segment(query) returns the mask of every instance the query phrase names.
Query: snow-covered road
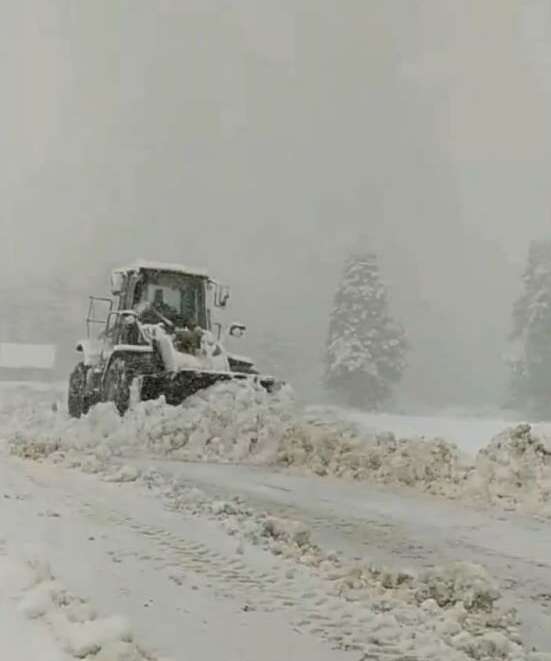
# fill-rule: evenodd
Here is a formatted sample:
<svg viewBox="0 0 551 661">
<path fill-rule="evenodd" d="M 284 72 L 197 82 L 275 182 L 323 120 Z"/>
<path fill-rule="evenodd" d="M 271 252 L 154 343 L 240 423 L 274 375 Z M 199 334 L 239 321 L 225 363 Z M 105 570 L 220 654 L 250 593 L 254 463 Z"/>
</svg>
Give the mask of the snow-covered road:
<svg viewBox="0 0 551 661">
<path fill-rule="evenodd" d="M 236 542 L 211 522 L 166 511 L 160 502 L 119 486 L 100 483 L 96 479 L 68 472 L 56 467 L 26 463 L 3 456 L 1 469 L 0 536 L 18 550 L 29 544 L 42 550 L 51 564 L 54 575 L 74 593 L 90 602 L 103 614 L 122 613 L 128 618 L 137 633 L 137 639 L 156 659 L 164 657 L 176 660 L 222 659 L 229 661 L 279 661 L 283 658 L 336 660 L 346 657 L 306 631 L 298 632 L 293 622 L 293 606 L 284 609 L 281 602 L 295 598 L 286 588 L 277 559 L 261 551 L 248 550 L 246 559 L 236 553 Z M 27 650 L 33 641 L 21 635 L 22 656 L 10 656 L 10 661 L 30 661 Z M 47 631 L 40 630 L 34 637 L 47 638 Z M 3 607 L 14 593 L 4 595 Z M 55 657 L 31 656 L 38 661 Z M 26 630 L 19 617 L 19 632 Z"/>
<path fill-rule="evenodd" d="M 254 506 L 302 521 L 314 532 L 316 541 L 325 547 L 340 550 L 350 559 L 369 558 L 380 564 L 421 568 L 461 560 L 482 564 L 507 588 L 507 600 L 523 614 L 525 639 L 541 649 L 551 649 L 551 525 L 534 519 L 492 510 L 465 508 L 459 503 L 444 501 L 406 489 L 391 489 L 356 483 L 294 475 L 253 466 L 193 464 L 170 462 L 148 461 L 141 466 L 154 467 L 197 486 L 217 498 L 229 498 L 238 494 Z"/>
<path fill-rule="evenodd" d="M 321 586 L 307 576 L 289 578 L 287 566 L 277 558 L 249 545 L 245 551 L 212 520 L 166 509 L 159 498 L 142 492 L 133 485 L 107 484 L 90 477 L 55 466 L 27 462 L 3 456 L 0 536 L 17 549 L 29 544 L 44 549 L 56 577 L 74 593 L 92 603 L 102 614 L 124 613 L 137 633 L 138 642 L 157 659 L 225 659 L 239 661 L 258 659 L 359 659 L 326 643 L 329 630 L 354 629 L 345 603 L 328 613 L 315 605 L 324 598 Z M 313 531 L 315 541 L 351 560 L 368 558 L 380 564 L 413 567 L 429 567 L 453 560 L 467 560 L 485 565 L 506 589 L 507 601 L 523 614 L 525 640 L 541 649 L 551 649 L 550 617 L 551 565 L 548 552 L 551 542 L 550 526 L 517 516 L 470 510 L 417 494 L 291 475 L 247 466 L 190 464 L 147 460 L 142 466 L 171 475 L 221 501 L 240 495 L 251 508 L 305 522 Z M 24 649 L 47 635 L 45 629 L 23 637 Z M 29 658 L 26 651 L 12 661 Z M 45 661 L 66 657 L 42 656 Z M 380 658 L 403 658 L 389 654 Z"/>
</svg>

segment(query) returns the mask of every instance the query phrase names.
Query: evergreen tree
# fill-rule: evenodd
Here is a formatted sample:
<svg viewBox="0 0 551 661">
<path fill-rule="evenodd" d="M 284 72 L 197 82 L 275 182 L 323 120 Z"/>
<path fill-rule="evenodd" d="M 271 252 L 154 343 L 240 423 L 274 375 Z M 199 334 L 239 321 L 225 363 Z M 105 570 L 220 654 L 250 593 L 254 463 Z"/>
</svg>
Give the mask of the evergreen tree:
<svg viewBox="0 0 551 661">
<path fill-rule="evenodd" d="M 531 242 L 527 267 L 523 276 L 524 291 L 513 307 L 513 329 L 512 338 L 517 347 L 516 356 L 510 361 L 511 371 L 511 403 L 518 408 L 540 415 L 551 413 L 551 240 Z"/>
<path fill-rule="evenodd" d="M 376 410 L 390 397 L 393 387 L 400 379 L 406 366 L 405 356 L 407 347 L 404 331 L 389 315 L 386 286 L 381 282 L 376 256 L 372 254 L 351 255 L 346 262 L 330 318 L 329 333 L 327 343 L 325 381 L 327 388 L 346 404 Z"/>
</svg>

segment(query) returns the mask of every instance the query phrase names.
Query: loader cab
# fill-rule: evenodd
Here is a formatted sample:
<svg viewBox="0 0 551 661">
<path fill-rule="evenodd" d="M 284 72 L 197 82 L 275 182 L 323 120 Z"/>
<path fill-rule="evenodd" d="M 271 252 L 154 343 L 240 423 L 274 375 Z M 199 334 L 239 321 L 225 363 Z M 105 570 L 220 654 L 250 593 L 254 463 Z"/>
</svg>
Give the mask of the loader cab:
<svg viewBox="0 0 551 661">
<path fill-rule="evenodd" d="M 191 324 L 208 330 L 210 326 L 207 308 L 207 294 L 206 290 L 208 278 L 206 276 L 163 268 L 138 268 L 127 271 L 119 271 L 114 273 L 112 281 L 113 286 L 112 293 L 119 297 L 117 309 L 122 310 L 134 310 L 138 312 L 148 306 L 152 306 L 177 327 L 181 327 Z"/>
</svg>

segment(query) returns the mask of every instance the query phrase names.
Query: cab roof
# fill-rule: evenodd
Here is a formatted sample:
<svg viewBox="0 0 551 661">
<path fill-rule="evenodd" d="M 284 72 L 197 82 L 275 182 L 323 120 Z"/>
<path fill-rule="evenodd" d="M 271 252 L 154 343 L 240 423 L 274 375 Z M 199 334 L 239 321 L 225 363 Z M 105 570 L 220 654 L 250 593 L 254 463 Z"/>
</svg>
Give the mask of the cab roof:
<svg viewBox="0 0 551 661">
<path fill-rule="evenodd" d="M 138 272 L 144 270 L 169 272 L 188 275 L 205 278 L 209 278 L 208 271 L 205 269 L 185 266 L 180 264 L 151 261 L 139 259 L 132 263 L 132 264 L 114 269 L 113 273 L 127 273 Z"/>
</svg>

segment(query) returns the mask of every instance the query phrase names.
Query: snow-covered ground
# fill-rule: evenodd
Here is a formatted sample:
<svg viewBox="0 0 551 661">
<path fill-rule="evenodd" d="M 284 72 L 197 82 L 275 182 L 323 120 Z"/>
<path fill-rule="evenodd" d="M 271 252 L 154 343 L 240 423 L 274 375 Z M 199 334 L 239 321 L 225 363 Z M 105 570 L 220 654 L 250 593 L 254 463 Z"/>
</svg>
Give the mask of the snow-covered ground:
<svg viewBox="0 0 551 661">
<path fill-rule="evenodd" d="M 499 500 L 448 500 L 463 468 L 446 442 L 403 441 L 368 431 L 393 425 L 397 436 L 418 436 L 427 419 L 413 430 L 411 420 L 367 415 L 311 407 L 306 416 L 295 410 L 290 399 L 264 401 L 262 393 L 230 388 L 195 399 L 181 409 L 168 409 L 156 403 L 138 406 L 123 422 L 105 406 L 76 422 L 53 408 L 56 392 L 0 391 L 0 423 L 4 442 L 0 463 L 0 619 L 0 652 L 9 660 L 86 658 L 106 661 L 226 659 L 368 660 L 551 659 L 531 651 L 551 652 L 551 527 L 548 520 L 517 512 L 505 512 Z M 538 462 L 545 447 L 529 430 L 503 436 L 487 457 L 488 485 L 496 482 L 493 465 L 507 457 L 507 470 L 518 470 L 516 452 L 528 448 Z M 546 504 L 546 457 L 534 479 L 540 489 L 530 503 Z M 477 433 L 482 446 L 506 425 L 499 425 L 482 443 L 482 430 L 469 420 L 471 450 Z M 433 485 L 454 485 L 447 491 L 427 488 Z M 511 502 L 525 503 L 522 489 Z M 422 492 L 446 494 L 446 500 Z M 360 427 L 366 436 L 351 437 Z"/>
<path fill-rule="evenodd" d="M 0 635 L 2 657 L 14 661 L 25 661 L 32 659 L 55 661 L 92 657 L 106 661 L 120 661 L 127 659 L 146 661 L 152 657 L 146 655 L 134 641 L 132 632 L 124 617 L 100 617 L 91 604 L 68 591 L 62 583 L 54 578 L 44 552 L 40 548 L 13 548 L 8 554 L 0 556 Z"/>
<path fill-rule="evenodd" d="M 64 653 L 58 644 L 52 631 L 41 622 L 36 626 L 34 622 L 25 616 L 20 607 L 26 591 L 32 583 L 34 579 L 31 568 L 17 560 L 0 555 L 0 647 L 3 658 L 15 661 L 26 661 L 30 659 L 40 659 L 44 661 L 68 661 L 70 657 Z"/>
</svg>

